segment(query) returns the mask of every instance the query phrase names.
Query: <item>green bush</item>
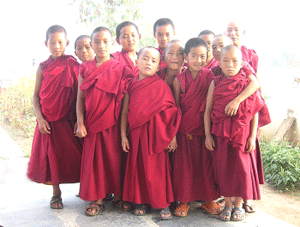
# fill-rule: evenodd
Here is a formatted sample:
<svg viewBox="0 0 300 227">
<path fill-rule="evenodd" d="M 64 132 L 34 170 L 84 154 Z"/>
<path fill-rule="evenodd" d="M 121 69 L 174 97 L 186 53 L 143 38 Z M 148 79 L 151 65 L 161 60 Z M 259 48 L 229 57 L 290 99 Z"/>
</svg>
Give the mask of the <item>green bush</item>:
<svg viewBox="0 0 300 227">
<path fill-rule="evenodd" d="M 0 106 L 1 114 L 5 121 L 5 122 L 9 124 L 15 128 L 24 132 L 24 137 L 28 137 L 33 135 L 34 129 L 36 124 L 35 120 L 35 116 L 33 108 L 32 101 L 33 94 L 35 82 L 35 76 L 30 77 L 24 77 L 19 79 L 8 87 L 1 90 L 0 97 Z"/>
<path fill-rule="evenodd" d="M 300 151 L 299 147 L 293 147 L 287 143 L 283 143 L 279 145 L 270 143 L 261 143 L 262 156 L 264 168 L 265 178 L 267 182 L 283 190 L 298 189 L 300 188 Z"/>
</svg>

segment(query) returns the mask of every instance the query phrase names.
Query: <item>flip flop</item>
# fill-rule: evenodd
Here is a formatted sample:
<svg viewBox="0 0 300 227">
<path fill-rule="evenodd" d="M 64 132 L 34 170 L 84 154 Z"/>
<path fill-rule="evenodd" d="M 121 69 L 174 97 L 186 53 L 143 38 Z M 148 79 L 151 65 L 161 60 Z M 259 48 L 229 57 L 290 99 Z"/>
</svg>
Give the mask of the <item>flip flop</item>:
<svg viewBox="0 0 300 227">
<path fill-rule="evenodd" d="M 86 209 L 85 211 L 85 215 L 88 216 L 95 216 L 99 214 L 102 214 L 105 209 L 105 206 L 102 204 L 91 203 Z M 93 211 L 94 208 L 95 210 L 95 212 L 91 212 Z"/>
<path fill-rule="evenodd" d="M 168 220 L 172 219 L 172 215 L 170 210 L 169 207 L 165 207 L 167 208 L 162 209 L 160 213 L 160 218 L 163 220 Z M 163 214 L 170 214 L 170 216 L 164 217 L 161 215 L 165 215 Z"/>
<path fill-rule="evenodd" d="M 147 206 L 144 204 L 136 204 L 134 209 L 133 214 L 137 216 L 144 216 L 147 212 Z M 142 211 L 142 213 L 141 213 L 137 211 Z"/>
<path fill-rule="evenodd" d="M 231 217 L 231 220 L 234 221 L 243 221 L 245 218 L 245 210 L 243 208 L 239 207 L 235 207 L 233 210 Z M 236 216 L 236 218 L 233 217 Z M 237 217 L 240 216 L 239 218 Z"/>
<path fill-rule="evenodd" d="M 221 213 L 220 214 L 219 219 L 226 222 L 231 220 L 232 208 L 228 207 L 225 207 Z M 226 218 L 222 218 L 221 215 L 226 215 L 224 216 L 229 218 L 228 219 Z"/>
<path fill-rule="evenodd" d="M 62 209 L 63 207 L 62 199 L 60 195 L 56 195 L 52 197 L 50 201 L 50 205 L 51 209 Z M 54 204 L 60 204 L 60 206 L 54 206 Z"/>
</svg>

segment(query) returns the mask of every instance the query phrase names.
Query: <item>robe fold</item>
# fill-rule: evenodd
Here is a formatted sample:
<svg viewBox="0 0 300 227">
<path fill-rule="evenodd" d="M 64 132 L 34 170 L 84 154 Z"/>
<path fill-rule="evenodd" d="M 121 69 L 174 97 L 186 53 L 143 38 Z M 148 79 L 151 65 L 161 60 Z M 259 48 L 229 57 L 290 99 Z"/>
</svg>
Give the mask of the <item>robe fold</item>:
<svg viewBox="0 0 300 227">
<path fill-rule="evenodd" d="M 224 75 L 215 77 L 215 87 L 213 95 L 213 106 L 211 115 L 212 123 L 211 133 L 216 137 L 216 146 L 215 150 L 211 152 L 213 157 L 213 164 L 216 181 L 220 190 L 220 194 L 226 197 L 232 197 L 236 196 L 245 199 L 260 199 L 259 179 L 257 167 L 257 160 L 255 152 L 250 153 L 246 153 L 245 148 L 247 140 L 250 134 L 250 123 L 254 115 L 259 112 L 265 104 L 260 92 L 258 90 L 252 95 L 241 103 L 236 115 L 233 117 L 228 117 L 224 111 L 226 105 L 245 89 L 249 82 L 241 71 L 240 73 L 235 76 L 227 78 Z"/>
<path fill-rule="evenodd" d="M 204 114 L 207 92 L 214 75 L 209 69 L 203 68 L 194 80 L 189 70 L 187 70 L 177 76 L 181 86 L 180 105 L 182 112 L 182 117 L 180 127 L 177 135 L 178 141 L 177 139 L 178 146 L 173 155 L 173 186 L 175 198 L 176 201 L 185 202 L 190 202 L 198 200 L 212 200 L 217 199 L 219 195 L 214 179 L 211 154 L 205 149 L 204 118 Z"/>
<path fill-rule="evenodd" d="M 162 50 L 159 46 L 157 49 L 159 52 L 161 57 L 160 60 L 160 65 L 159 70 L 163 68 L 167 67 L 167 65 L 164 60 L 164 50 Z"/>
<path fill-rule="evenodd" d="M 83 91 L 85 99 L 85 126 L 87 130 L 87 135 L 84 140 L 81 168 L 80 191 L 80 196 L 83 200 L 92 201 L 102 199 L 109 193 L 113 193 L 117 195 L 121 195 L 122 183 L 121 169 L 122 165 L 122 151 L 120 137 L 120 132 L 119 119 L 121 108 L 121 101 L 133 77 L 131 70 L 123 63 L 114 59 L 111 59 L 105 62 L 97 68 L 97 63 L 95 58 L 93 61 L 81 63 L 80 75 L 83 79 L 80 89 Z"/>
<path fill-rule="evenodd" d="M 219 65 L 219 60 L 218 62 L 215 58 L 211 58 L 213 59 L 205 66 L 205 68 L 210 69 L 214 68 L 214 67 Z"/>
<path fill-rule="evenodd" d="M 139 71 L 137 66 L 135 66 L 134 62 L 131 60 L 127 53 L 123 48 L 121 52 L 119 52 L 113 53 L 112 56 L 117 60 L 122 62 L 130 68 L 135 76 L 138 76 L 139 75 Z M 137 55 L 139 54 L 137 53 L 136 53 Z"/>
<path fill-rule="evenodd" d="M 138 81 L 136 77 L 128 91 L 129 97 L 128 114 L 130 149 L 128 155 L 124 185 L 123 200 L 139 204 L 149 204 L 154 208 L 161 209 L 169 206 L 174 200 L 171 178 L 171 172 L 168 151 L 164 149 L 169 145 L 176 134 L 179 127 L 181 116 L 181 111 L 176 105 L 171 91 L 167 84 L 156 75 Z"/>
<path fill-rule="evenodd" d="M 82 145 L 82 140 L 74 136 L 74 125 L 76 121 L 76 114 L 75 110 L 77 91 L 79 63 L 71 56 L 64 55 L 54 60 L 50 57 L 45 61 L 40 64 L 40 68 L 43 70 L 41 87 L 39 92 L 41 111 L 45 120 L 49 123 L 51 130 L 51 134 L 41 134 L 37 123 L 33 139 L 32 150 L 28 166 L 27 176 L 32 180 L 39 183 L 51 184 L 70 183 L 79 182 Z"/>
<path fill-rule="evenodd" d="M 246 48 L 247 47 L 243 46 L 241 48 L 242 56 L 242 60 L 245 62 L 249 63 L 250 66 L 254 69 L 255 73 L 257 73 L 258 65 L 258 56 L 254 50 Z"/>
</svg>

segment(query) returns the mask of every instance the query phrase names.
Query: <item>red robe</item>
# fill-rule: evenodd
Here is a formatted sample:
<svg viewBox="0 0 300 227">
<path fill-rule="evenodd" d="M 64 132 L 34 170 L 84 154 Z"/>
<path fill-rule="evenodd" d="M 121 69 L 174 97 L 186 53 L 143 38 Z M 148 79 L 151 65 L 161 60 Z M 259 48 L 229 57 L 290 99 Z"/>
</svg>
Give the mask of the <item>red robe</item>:
<svg viewBox="0 0 300 227">
<path fill-rule="evenodd" d="M 254 50 L 250 49 L 248 49 L 244 46 L 241 47 L 242 55 L 242 60 L 245 62 L 249 63 L 250 66 L 254 69 L 255 73 L 257 73 L 258 63 L 258 56 Z"/>
<path fill-rule="evenodd" d="M 166 79 L 167 71 L 167 66 L 165 67 L 160 69 L 157 74 L 162 80 L 165 80 Z M 172 83 L 169 87 L 170 87 L 172 91 L 173 88 L 173 84 Z M 185 68 L 182 68 L 181 72 L 185 70 Z"/>
<path fill-rule="evenodd" d="M 250 123 L 254 115 L 263 107 L 265 103 L 259 91 L 257 91 L 252 95 L 241 103 L 235 117 L 228 117 L 224 111 L 226 105 L 245 89 L 249 82 L 243 73 L 240 73 L 235 76 L 227 78 L 223 75 L 215 78 L 215 87 L 213 97 L 213 106 L 211 115 L 212 121 L 212 127 L 211 132 L 216 138 L 216 150 L 211 152 L 213 156 L 213 163 L 216 180 L 220 190 L 220 194 L 226 197 L 232 197 L 236 196 L 245 199 L 260 199 L 259 178 L 257 170 L 256 152 L 248 153 L 245 152 L 245 146 L 250 133 Z"/>
<path fill-rule="evenodd" d="M 167 67 L 167 65 L 164 60 L 164 50 L 162 50 L 159 46 L 157 49 L 160 53 L 161 57 L 160 61 L 160 65 L 159 70 L 163 68 Z"/>
<path fill-rule="evenodd" d="M 170 163 L 168 153 L 165 149 L 170 143 L 176 134 L 179 127 L 181 115 L 180 109 L 176 105 L 171 91 L 167 84 L 156 75 L 138 81 L 138 78 L 135 78 L 128 92 L 130 98 L 128 109 L 128 114 L 130 149 L 128 155 L 124 185 L 123 200 L 139 204 L 149 204 L 154 208 L 161 209 L 169 206 L 174 200 L 171 178 L 171 174 Z"/>
<path fill-rule="evenodd" d="M 219 61 L 218 61 L 214 58 L 212 58 L 212 59 L 205 68 L 209 69 L 213 69 L 212 68 L 219 65 Z"/>
<path fill-rule="evenodd" d="M 87 131 L 87 135 L 84 140 L 82 159 L 82 164 L 80 184 L 80 197 L 85 200 L 92 201 L 102 199 L 109 193 L 113 193 L 117 195 L 121 195 L 121 175 L 122 153 L 119 127 L 119 118 L 121 107 L 121 101 L 133 77 L 131 70 L 121 62 L 113 59 L 107 61 L 97 68 L 97 63 L 95 58 L 93 61 L 81 63 L 80 75 L 83 79 L 80 89 L 83 91 L 85 99 L 85 124 Z"/>
<path fill-rule="evenodd" d="M 139 74 L 138 67 L 136 66 L 135 65 L 129 57 L 127 53 L 123 48 L 121 52 L 119 52 L 113 53 L 112 56 L 117 60 L 122 62 L 130 68 L 135 76 L 138 76 Z M 138 53 L 137 54 L 138 56 Z"/>
<path fill-rule="evenodd" d="M 79 64 L 72 56 L 64 55 L 54 60 L 50 57 L 46 61 L 41 63 L 40 67 L 43 71 L 43 78 L 39 94 L 42 114 L 46 121 L 50 124 L 51 134 L 41 134 L 37 123 L 33 139 L 32 150 L 28 166 L 27 176 L 32 180 L 39 183 L 51 184 L 70 183 L 79 182 L 82 145 L 82 141 L 74 136 L 74 125 L 76 121 L 75 112 L 76 99 L 78 79 L 78 70 Z"/>
<path fill-rule="evenodd" d="M 211 154 L 205 149 L 204 120 L 204 114 L 207 92 L 214 75 L 210 70 L 203 68 L 194 80 L 189 70 L 177 75 L 177 77 L 181 85 L 182 94 L 180 96 L 180 106 L 182 110 L 182 118 L 179 131 L 177 135 L 177 140 L 178 146 L 173 155 L 173 185 L 175 200 L 182 202 L 190 202 L 198 200 L 213 200 L 218 198 L 219 194 L 214 180 Z"/>
</svg>

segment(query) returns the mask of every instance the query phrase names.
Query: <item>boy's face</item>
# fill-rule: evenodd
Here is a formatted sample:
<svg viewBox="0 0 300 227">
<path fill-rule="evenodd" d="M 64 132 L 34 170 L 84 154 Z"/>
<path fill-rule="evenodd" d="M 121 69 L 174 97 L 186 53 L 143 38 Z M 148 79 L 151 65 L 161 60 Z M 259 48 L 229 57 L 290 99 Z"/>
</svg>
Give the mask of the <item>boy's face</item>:
<svg viewBox="0 0 300 227">
<path fill-rule="evenodd" d="M 166 63 L 168 68 L 174 70 L 178 70 L 182 67 L 184 60 L 183 48 L 182 48 L 178 42 L 174 42 L 176 43 L 171 44 L 166 51 L 165 56 L 165 63 Z"/>
<path fill-rule="evenodd" d="M 222 70 L 222 71 L 226 77 L 231 77 L 237 75 L 241 68 L 243 64 L 242 57 L 241 53 L 237 52 L 239 51 L 235 49 L 230 49 L 221 55 L 220 62 L 220 67 Z"/>
<path fill-rule="evenodd" d="M 57 32 L 50 35 L 49 36 L 48 41 L 45 41 L 45 44 L 48 48 L 50 52 L 53 59 L 55 59 L 59 57 L 64 53 L 65 49 L 69 42 L 66 38 L 65 33 L 63 32 Z"/>
<path fill-rule="evenodd" d="M 245 34 L 245 30 L 244 30 L 235 22 L 230 22 L 227 27 L 226 31 L 226 35 L 231 38 L 234 43 L 235 46 L 240 47 L 241 43 L 241 39 L 244 34 Z"/>
<path fill-rule="evenodd" d="M 106 58 L 110 56 L 110 51 L 113 44 L 112 39 L 112 37 L 109 31 L 105 30 L 103 30 L 93 35 L 92 39 L 91 46 L 95 53 L 98 58 Z"/>
<path fill-rule="evenodd" d="M 173 29 L 172 25 L 168 24 L 169 25 L 158 26 L 156 29 L 154 36 L 156 39 L 160 48 L 163 50 L 164 50 L 166 46 L 173 38 L 175 34 L 175 33 Z"/>
<path fill-rule="evenodd" d="M 225 36 L 222 36 L 215 38 L 212 43 L 212 50 L 214 58 L 219 61 L 220 60 L 219 57 L 221 51 L 225 46 L 233 44 L 231 40 L 227 37 Z"/>
<path fill-rule="evenodd" d="M 94 53 L 93 49 L 91 47 L 90 43 L 90 39 L 86 38 L 83 38 L 77 42 L 75 53 L 82 62 L 90 61 L 93 60 L 95 54 Z"/>
<path fill-rule="evenodd" d="M 139 40 L 141 39 L 141 35 L 139 34 L 138 33 L 136 29 L 133 25 L 128 25 L 130 26 L 123 27 L 120 32 L 120 37 L 116 39 L 117 43 L 121 45 L 124 50 L 128 52 L 133 52 L 138 50 L 139 46 Z"/>
<path fill-rule="evenodd" d="M 203 35 L 198 38 L 201 38 L 202 39 L 207 43 L 208 47 L 208 56 L 211 56 L 212 54 L 212 42 L 214 38 L 214 35 L 210 34 L 205 34 L 207 35 Z"/>
<path fill-rule="evenodd" d="M 205 67 L 207 59 L 207 51 L 206 47 L 202 46 L 200 46 L 192 48 L 188 54 L 187 56 L 185 53 L 185 58 L 188 64 L 188 67 L 191 73 L 199 73 L 202 68 Z"/>
<path fill-rule="evenodd" d="M 160 55 L 158 51 L 154 49 L 150 48 L 145 48 L 137 60 L 137 66 L 139 70 L 140 76 L 144 78 L 150 76 L 155 75 L 159 67 L 160 57 Z"/>
</svg>

